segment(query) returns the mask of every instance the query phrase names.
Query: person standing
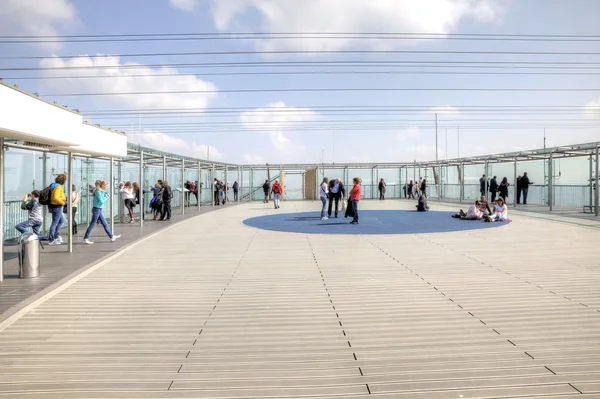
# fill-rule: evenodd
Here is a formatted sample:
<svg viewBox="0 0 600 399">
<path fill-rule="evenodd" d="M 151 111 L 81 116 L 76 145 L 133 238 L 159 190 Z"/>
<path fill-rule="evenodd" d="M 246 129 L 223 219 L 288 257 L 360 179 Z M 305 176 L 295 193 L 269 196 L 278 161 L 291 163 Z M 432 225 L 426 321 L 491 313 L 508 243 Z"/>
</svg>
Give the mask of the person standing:
<svg viewBox="0 0 600 399">
<path fill-rule="evenodd" d="M 280 207 L 280 200 L 282 196 L 283 192 L 283 188 L 281 184 L 276 180 L 271 190 L 273 194 L 274 204 L 275 209 L 279 209 Z"/>
<path fill-rule="evenodd" d="M 500 184 L 499 191 L 499 195 L 504 201 L 506 204 L 506 199 L 508 198 L 510 182 L 509 184 L 507 177 L 504 177 Z"/>
<path fill-rule="evenodd" d="M 408 200 L 409 199 L 415 199 L 414 192 L 414 185 L 413 180 L 410 180 L 410 182 L 407 187 Z"/>
<path fill-rule="evenodd" d="M 326 212 L 327 202 L 329 194 L 329 179 L 325 176 L 320 186 L 320 199 L 322 203 L 321 218 L 321 220 L 328 220 L 328 218 Z"/>
<path fill-rule="evenodd" d="M 190 207 L 190 200 L 193 189 L 192 184 L 189 180 L 186 180 L 185 184 L 184 182 L 185 198 L 185 207 Z"/>
<path fill-rule="evenodd" d="M 52 220 L 49 233 L 49 246 L 61 245 L 63 242 L 62 237 L 60 237 L 60 229 L 64 223 L 63 208 L 66 203 L 66 197 L 63 188 L 67 178 L 65 174 L 61 174 L 56 177 L 55 182 L 50 187 L 50 201 L 48 208 L 52 216 Z"/>
<path fill-rule="evenodd" d="M 521 193 L 522 188 L 521 181 L 522 177 L 519 175 L 517 178 L 516 184 L 517 186 L 517 204 L 520 204 L 521 202 Z"/>
<path fill-rule="evenodd" d="M 407 198 L 407 186 L 406 182 L 403 186 L 403 195 L 406 200 Z"/>
<path fill-rule="evenodd" d="M 153 220 L 158 220 L 162 212 L 162 205 L 163 207 L 162 198 L 162 189 L 161 184 L 157 183 L 156 182 L 155 187 L 151 188 L 152 194 L 153 192 L 153 197 L 150 203 L 153 214 Z"/>
<path fill-rule="evenodd" d="M 523 194 L 523 204 L 525 205 L 527 204 L 528 192 L 529 186 L 534 184 L 536 183 L 531 182 L 529 179 L 527 172 L 526 171 L 521 179 L 521 187 Z"/>
<path fill-rule="evenodd" d="M 270 202 L 269 201 L 269 199 L 270 185 L 268 180 L 265 180 L 265 183 L 263 184 L 264 198 L 263 202 L 266 203 Z"/>
<path fill-rule="evenodd" d="M 214 205 L 217 206 L 220 204 L 219 201 L 219 182 L 217 178 L 214 178 L 213 184 L 214 200 Z"/>
<path fill-rule="evenodd" d="M 422 180 L 421 187 L 421 195 L 425 197 L 426 198 L 428 198 L 427 195 L 426 191 L 427 187 L 427 180 L 426 178 Z"/>
<path fill-rule="evenodd" d="M 121 235 L 113 235 L 105 218 L 102 211 L 105 204 L 111 196 L 105 191 L 108 187 L 108 182 L 102 180 L 99 185 L 95 189 L 93 194 L 94 196 L 93 200 L 92 217 L 83 239 L 83 243 L 90 245 L 94 243 L 88 239 L 99 219 L 102 224 L 105 231 L 112 242 L 116 241 Z"/>
<path fill-rule="evenodd" d="M 134 205 L 139 205 L 141 208 L 140 215 L 141 213 L 141 219 L 144 220 L 144 216 L 145 212 L 144 207 L 144 193 L 140 186 L 137 182 L 133 182 L 133 192 L 135 197 L 134 200 Z"/>
<path fill-rule="evenodd" d="M 42 207 L 39 203 L 39 199 L 40 193 L 38 190 L 34 190 L 29 194 L 25 195 L 23 201 L 21 205 L 21 209 L 28 211 L 28 220 L 18 224 L 14 227 L 22 234 L 26 234 L 31 226 L 33 233 L 39 236 L 42 223 L 43 219 L 42 214 Z"/>
<path fill-rule="evenodd" d="M 72 212 L 71 216 L 72 220 L 72 234 L 77 236 L 78 232 L 78 226 L 76 220 L 76 215 L 78 207 L 79 199 L 79 195 L 76 189 L 76 185 L 72 185 L 72 193 L 71 197 L 72 201 Z M 66 213 L 69 211 L 66 209 L 64 209 L 64 213 Z"/>
<path fill-rule="evenodd" d="M 415 186 L 415 194 L 416 196 L 420 196 L 420 190 L 422 185 L 423 179 L 422 177 L 419 177 L 418 185 Z"/>
<path fill-rule="evenodd" d="M 237 202 L 238 200 L 238 192 L 239 186 L 237 181 L 234 181 L 232 188 L 233 188 L 234 197 L 234 201 Z"/>
<path fill-rule="evenodd" d="M 480 192 L 481 196 L 485 196 L 486 194 L 486 183 L 487 181 L 486 176 L 487 175 L 483 174 L 479 181 L 480 187 Z"/>
<path fill-rule="evenodd" d="M 386 186 L 386 184 L 383 178 L 381 178 L 379 184 L 378 183 L 379 196 L 379 200 L 385 200 Z"/>
<path fill-rule="evenodd" d="M 497 176 L 494 176 L 491 180 L 489 186 L 489 190 L 491 193 L 491 201 L 492 203 L 495 202 L 499 186 L 498 187 Z"/>
<path fill-rule="evenodd" d="M 200 190 L 199 186 L 199 182 L 197 181 L 196 181 L 192 184 L 194 184 L 193 191 L 193 193 L 195 197 L 197 202 L 196 203 L 198 206 L 199 202 L 199 190 Z"/>
<path fill-rule="evenodd" d="M 339 202 L 345 198 L 345 188 L 343 184 L 340 179 L 341 178 L 337 178 L 329 182 L 329 199 L 328 214 L 328 218 L 330 218 L 332 213 L 332 206 L 335 202 L 335 218 L 338 218 L 339 206 Z"/>
<path fill-rule="evenodd" d="M 171 187 L 168 185 L 168 181 L 164 180 L 162 184 L 162 199 L 163 205 L 161 217 L 160 219 L 163 221 L 167 220 L 167 221 L 171 219 L 171 201 L 173 196 Z"/>
<path fill-rule="evenodd" d="M 360 187 L 361 180 L 358 176 L 353 179 L 353 187 L 349 194 L 349 201 L 351 205 L 351 211 L 353 215 L 353 219 L 351 224 L 359 224 L 359 212 L 358 205 L 361 198 L 361 185 Z"/>
</svg>

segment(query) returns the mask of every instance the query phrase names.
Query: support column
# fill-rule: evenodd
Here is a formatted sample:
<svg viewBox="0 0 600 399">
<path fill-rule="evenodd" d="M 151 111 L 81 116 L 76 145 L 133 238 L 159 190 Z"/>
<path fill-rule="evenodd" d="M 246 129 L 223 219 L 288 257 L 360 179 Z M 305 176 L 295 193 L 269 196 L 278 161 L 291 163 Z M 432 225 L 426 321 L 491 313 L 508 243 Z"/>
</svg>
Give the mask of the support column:
<svg viewBox="0 0 600 399">
<path fill-rule="evenodd" d="M 372 180 L 371 189 L 371 199 L 374 199 L 375 197 L 375 189 L 377 186 L 377 184 L 374 179 L 375 179 L 374 173 L 375 174 L 374 168 L 372 168 L 371 175 L 371 182 Z"/>
<path fill-rule="evenodd" d="M 167 169 L 166 160 L 166 156 L 163 156 L 163 175 L 162 180 L 168 180 L 167 177 Z"/>
<path fill-rule="evenodd" d="M 4 280 L 4 264 L 3 260 L 4 248 L 4 215 L 5 211 L 4 198 L 4 186 L 5 176 L 4 172 L 5 168 L 4 137 L 0 137 L 0 282 Z M 44 176 L 45 179 L 45 173 Z"/>
<path fill-rule="evenodd" d="M 589 157 L 589 205 L 592 206 L 594 202 L 593 175 L 593 154 L 591 153 Z"/>
<path fill-rule="evenodd" d="M 489 191 L 488 184 L 488 177 L 489 179 L 488 172 L 488 162 L 486 159 L 485 164 L 485 180 L 484 185 L 486 201 L 488 198 L 489 194 L 488 189 Z"/>
<path fill-rule="evenodd" d="M 405 181 L 406 179 L 405 183 L 407 187 L 407 197 L 404 198 L 408 198 L 409 195 L 408 190 L 408 165 L 405 170 Z"/>
<path fill-rule="evenodd" d="M 67 175 L 67 186 L 65 191 L 67 203 L 67 216 L 68 224 L 67 222 L 68 233 L 67 231 L 68 242 L 67 249 L 69 253 L 73 253 L 73 236 L 72 231 L 73 221 L 72 202 L 73 196 L 72 192 L 73 176 L 73 159 L 72 152 L 68 152 L 67 157 L 68 166 Z"/>
<path fill-rule="evenodd" d="M 210 187 L 211 189 L 211 201 L 213 209 L 215 205 L 214 193 L 215 185 L 214 186 L 215 170 L 215 166 L 216 165 L 212 164 L 211 171 Z"/>
<path fill-rule="evenodd" d="M 553 194 L 553 154 L 551 151 L 548 166 L 548 200 L 549 210 L 552 211 L 553 209 L 553 199 L 554 201 Z"/>
<path fill-rule="evenodd" d="M 197 192 L 197 205 L 198 211 L 200 211 L 201 205 L 201 185 L 202 177 L 201 164 L 202 163 L 198 162 L 198 176 L 197 185 L 195 188 Z"/>
<path fill-rule="evenodd" d="M 139 182 L 140 188 L 139 199 L 140 213 L 139 217 L 140 223 L 140 227 L 142 227 L 144 222 L 145 207 L 144 194 L 144 154 L 142 150 L 140 150 L 140 176 L 139 174 L 140 184 Z"/>
<path fill-rule="evenodd" d="M 600 146 L 596 146 L 596 190 L 594 194 L 594 213 L 597 217 L 600 212 L 600 166 L 598 163 L 598 158 L 600 158 Z"/>
<path fill-rule="evenodd" d="M 252 166 L 250 166 L 249 171 L 249 182 L 248 184 L 249 202 L 252 202 L 253 198 L 254 171 Z"/>
<path fill-rule="evenodd" d="M 182 159 L 181 162 L 181 197 L 180 201 L 181 209 L 181 214 L 184 215 L 185 213 L 185 206 L 186 194 L 184 190 L 185 190 L 185 160 Z"/>
<path fill-rule="evenodd" d="M 42 168 L 42 187 L 45 188 L 47 187 L 47 153 L 43 151 L 42 160 L 43 163 Z M 43 220 L 42 231 L 43 235 L 47 235 L 47 206 L 44 205 L 42 208 L 43 216 Z M 591 172 L 592 168 L 591 163 L 591 155 L 590 158 L 590 182 L 591 180 Z M 590 198 L 592 198 L 592 194 L 590 194 Z M 591 200 L 590 203 L 591 206 Z"/>
<path fill-rule="evenodd" d="M 305 176 L 305 172 L 303 172 L 302 175 L 302 199 L 304 200 L 308 199 L 306 198 L 306 194 L 305 183 L 306 185 Z"/>
<path fill-rule="evenodd" d="M 464 165 L 460 162 L 458 170 L 459 190 L 459 201 L 461 204 L 463 200 L 464 190 L 464 182 L 463 177 L 464 179 L 463 169 Z"/>
<path fill-rule="evenodd" d="M 113 199 L 114 191 L 114 158 L 112 157 L 110 158 L 109 177 L 110 181 L 109 184 L 110 196 L 109 209 L 110 225 L 110 229 L 113 234 L 115 234 L 114 231 L 114 197 Z"/>
<path fill-rule="evenodd" d="M 237 203 L 240 203 L 241 196 L 242 192 L 241 188 L 242 176 L 242 167 L 240 166 L 238 166 L 238 180 L 237 178 L 238 186 L 238 190 Z"/>
<path fill-rule="evenodd" d="M 437 191 L 438 202 L 442 201 L 441 200 L 441 189 L 442 189 L 441 185 L 442 181 L 442 177 L 441 172 L 442 174 L 442 169 L 441 165 L 439 165 L 437 166 L 438 170 L 437 177 L 438 178 Z M 436 174 L 434 172 L 434 179 Z"/>
<path fill-rule="evenodd" d="M 118 206 L 117 206 L 119 217 L 119 222 L 122 223 L 124 222 L 124 216 L 123 201 L 120 200 L 120 195 L 118 189 L 116 195 L 118 202 Z M 122 163 L 123 162 L 119 161 L 117 163 L 118 177 L 117 177 L 119 184 L 122 182 Z M 115 187 L 113 183 L 112 187 L 113 193 L 114 195 L 114 189 Z"/>
<path fill-rule="evenodd" d="M 517 184 L 517 157 L 515 157 L 514 164 L 514 176 L 513 185 L 514 189 L 513 198 L 514 206 L 516 209 L 517 205 L 518 186 Z"/>
</svg>

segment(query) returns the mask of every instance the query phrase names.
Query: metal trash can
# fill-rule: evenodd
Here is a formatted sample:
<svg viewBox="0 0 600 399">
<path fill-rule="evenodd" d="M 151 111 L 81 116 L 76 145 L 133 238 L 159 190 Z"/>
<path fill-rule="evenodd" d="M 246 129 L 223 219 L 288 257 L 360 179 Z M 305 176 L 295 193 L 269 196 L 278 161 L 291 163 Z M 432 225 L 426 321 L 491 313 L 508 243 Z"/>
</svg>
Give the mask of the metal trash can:
<svg viewBox="0 0 600 399">
<path fill-rule="evenodd" d="M 39 249 L 41 244 L 38 235 L 31 233 L 25 233 L 19 238 L 19 278 L 34 278 L 39 276 L 40 272 L 40 253 Z"/>
</svg>

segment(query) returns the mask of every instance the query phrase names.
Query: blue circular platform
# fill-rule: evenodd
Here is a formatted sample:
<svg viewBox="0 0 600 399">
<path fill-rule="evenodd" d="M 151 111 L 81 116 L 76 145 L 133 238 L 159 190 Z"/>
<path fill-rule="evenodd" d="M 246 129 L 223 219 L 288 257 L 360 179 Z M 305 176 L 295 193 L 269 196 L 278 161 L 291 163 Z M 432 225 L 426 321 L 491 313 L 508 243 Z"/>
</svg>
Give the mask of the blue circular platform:
<svg viewBox="0 0 600 399">
<path fill-rule="evenodd" d="M 362 234 L 366 235 L 387 234 L 416 234 L 452 232 L 485 229 L 500 227 L 509 224 L 504 222 L 487 223 L 483 221 L 469 221 L 451 218 L 452 212 L 431 211 L 427 212 L 421 212 L 401 210 L 364 210 L 359 213 L 359 225 L 350 225 L 351 218 L 331 218 L 325 222 L 319 219 L 320 212 L 290 213 L 283 213 L 246 219 L 242 223 L 250 227 L 274 231 L 311 234 Z"/>
</svg>

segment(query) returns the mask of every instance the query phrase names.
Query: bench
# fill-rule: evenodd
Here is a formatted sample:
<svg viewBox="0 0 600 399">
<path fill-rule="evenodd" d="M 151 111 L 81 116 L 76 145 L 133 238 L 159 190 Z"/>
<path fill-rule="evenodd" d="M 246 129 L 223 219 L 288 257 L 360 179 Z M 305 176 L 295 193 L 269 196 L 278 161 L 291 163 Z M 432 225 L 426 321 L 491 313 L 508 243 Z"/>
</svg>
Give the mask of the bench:
<svg viewBox="0 0 600 399">
<path fill-rule="evenodd" d="M 590 213 L 594 213 L 594 206 L 590 205 L 584 205 L 583 208 L 583 212 L 586 213 L 589 211 Z"/>
</svg>

